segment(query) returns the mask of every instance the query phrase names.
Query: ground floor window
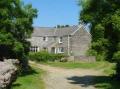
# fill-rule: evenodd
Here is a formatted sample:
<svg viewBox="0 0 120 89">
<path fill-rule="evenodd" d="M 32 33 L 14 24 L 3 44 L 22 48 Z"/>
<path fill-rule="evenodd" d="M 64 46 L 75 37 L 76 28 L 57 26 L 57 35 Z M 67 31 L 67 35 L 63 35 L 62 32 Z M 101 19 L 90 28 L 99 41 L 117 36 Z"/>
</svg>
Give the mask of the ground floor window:
<svg viewBox="0 0 120 89">
<path fill-rule="evenodd" d="M 30 47 L 30 51 L 33 52 L 38 52 L 39 51 L 39 47 L 35 46 L 31 46 L 33 47 Z"/>
<path fill-rule="evenodd" d="M 64 53 L 64 47 L 59 47 L 58 49 L 58 53 Z"/>
<path fill-rule="evenodd" d="M 58 48 L 52 47 L 51 49 L 51 53 L 56 53 L 54 54 L 59 53 L 64 53 L 64 47 L 60 47 Z"/>
</svg>

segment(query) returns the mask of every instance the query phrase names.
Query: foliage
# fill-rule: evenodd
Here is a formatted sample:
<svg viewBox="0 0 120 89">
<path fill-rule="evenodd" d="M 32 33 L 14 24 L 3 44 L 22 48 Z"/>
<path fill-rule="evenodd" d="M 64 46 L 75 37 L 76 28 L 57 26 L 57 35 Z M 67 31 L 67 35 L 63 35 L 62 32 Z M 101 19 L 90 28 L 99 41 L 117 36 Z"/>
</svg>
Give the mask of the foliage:
<svg viewBox="0 0 120 89">
<path fill-rule="evenodd" d="M 116 52 L 113 56 L 113 60 L 116 60 L 119 64 L 120 62 L 120 51 Z"/>
<path fill-rule="evenodd" d="M 29 59 L 33 61 L 45 62 L 50 61 L 60 60 L 62 58 L 66 56 L 63 54 L 55 54 L 49 53 L 45 51 L 40 51 L 42 52 L 33 53 L 29 53 Z"/>
<path fill-rule="evenodd" d="M 58 25 L 55 27 L 60 28 L 70 27 L 68 26 L 70 25 Z"/>
<path fill-rule="evenodd" d="M 90 32 L 92 36 L 92 44 L 91 49 L 95 51 L 96 51 L 97 55 L 94 56 L 99 57 L 97 58 L 104 57 L 102 58 L 111 62 L 117 62 L 117 66 L 119 64 L 118 61 L 119 59 L 115 56 L 118 56 L 117 52 L 120 51 L 119 47 L 120 39 L 120 8 L 120 1 L 118 0 L 80 0 L 80 2 L 82 6 L 82 11 L 80 15 L 80 20 L 86 24 L 91 24 Z M 120 72 L 120 69 L 116 71 L 119 72 Z M 113 56 L 114 54 L 114 58 Z"/>
<path fill-rule="evenodd" d="M 24 65 L 24 61 L 21 59 L 26 58 L 27 54 L 28 54 L 29 50 L 30 43 L 25 40 L 28 38 L 29 38 L 33 30 L 32 23 L 33 25 L 33 17 L 34 19 L 37 15 L 35 14 L 37 14 L 37 10 L 32 8 L 32 5 L 24 5 L 22 1 L 20 0 L 1 0 L 0 3 L 0 53 L 3 53 L 0 56 L 0 58 L 4 58 L 2 57 L 9 58 L 13 58 L 22 60 L 21 62 L 23 66 Z M 4 54 L 3 52 L 4 49 Z"/>
<path fill-rule="evenodd" d="M 120 78 L 119 74 L 120 76 L 120 71 L 119 73 L 120 69 L 120 51 L 116 52 L 113 56 L 113 61 L 114 59 L 117 63 L 116 68 L 116 75 Z"/>
</svg>

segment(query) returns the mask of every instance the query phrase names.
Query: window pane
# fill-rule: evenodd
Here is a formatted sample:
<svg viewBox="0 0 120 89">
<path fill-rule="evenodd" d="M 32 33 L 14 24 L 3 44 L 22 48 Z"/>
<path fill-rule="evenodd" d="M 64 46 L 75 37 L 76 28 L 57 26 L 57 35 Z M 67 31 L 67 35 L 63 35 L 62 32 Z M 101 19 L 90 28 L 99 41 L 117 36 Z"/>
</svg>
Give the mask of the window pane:
<svg viewBox="0 0 120 89">
<path fill-rule="evenodd" d="M 48 37 L 43 37 L 43 41 L 48 41 Z"/>
<path fill-rule="evenodd" d="M 43 37 L 43 41 L 46 41 L 46 37 Z"/>
<path fill-rule="evenodd" d="M 59 39 L 59 43 L 62 43 L 63 42 L 63 38 L 61 36 Z"/>
</svg>

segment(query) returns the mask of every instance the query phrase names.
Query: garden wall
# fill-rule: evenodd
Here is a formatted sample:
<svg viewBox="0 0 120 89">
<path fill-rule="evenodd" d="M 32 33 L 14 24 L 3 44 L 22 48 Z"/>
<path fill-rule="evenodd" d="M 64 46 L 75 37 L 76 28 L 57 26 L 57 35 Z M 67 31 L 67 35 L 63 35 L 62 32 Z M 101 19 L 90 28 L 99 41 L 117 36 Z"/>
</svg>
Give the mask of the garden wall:
<svg viewBox="0 0 120 89">
<path fill-rule="evenodd" d="M 95 62 L 96 60 L 95 56 L 70 56 L 69 58 L 68 56 L 68 61 L 73 61 L 77 62 L 81 61 L 86 62 Z"/>
</svg>

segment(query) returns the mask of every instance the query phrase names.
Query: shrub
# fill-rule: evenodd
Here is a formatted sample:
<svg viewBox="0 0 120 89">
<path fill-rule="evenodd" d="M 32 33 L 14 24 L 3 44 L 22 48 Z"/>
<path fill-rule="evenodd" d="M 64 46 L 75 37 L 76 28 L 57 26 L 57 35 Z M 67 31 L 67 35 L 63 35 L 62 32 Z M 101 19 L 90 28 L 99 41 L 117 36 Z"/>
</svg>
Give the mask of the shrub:
<svg viewBox="0 0 120 89">
<path fill-rule="evenodd" d="M 37 61 L 42 62 L 52 61 L 59 60 L 65 57 L 65 55 L 63 54 L 55 54 L 49 53 L 45 51 L 40 51 L 42 52 L 33 53 L 29 53 L 29 59 L 33 61 Z"/>
<path fill-rule="evenodd" d="M 100 54 L 96 55 L 96 61 L 104 61 L 106 57 L 104 54 Z"/>
<path fill-rule="evenodd" d="M 96 56 L 97 54 L 97 52 L 95 50 L 91 49 L 90 48 L 87 52 L 87 55 L 90 56 Z"/>
<path fill-rule="evenodd" d="M 116 75 L 119 80 L 120 78 L 120 51 L 119 51 L 115 53 L 114 54 L 112 59 L 116 62 Z"/>
<path fill-rule="evenodd" d="M 114 54 L 112 59 L 115 61 L 120 63 L 120 51 L 119 51 L 115 53 Z"/>
<path fill-rule="evenodd" d="M 99 53 L 95 50 L 94 49 L 90 49 L 87 51 L 87 55 L 90 56 L 95 56 L 96 57 L 96 61 L 104 61 L 106 58 L 106 52 L 103 52 Z"/>
</svg>

